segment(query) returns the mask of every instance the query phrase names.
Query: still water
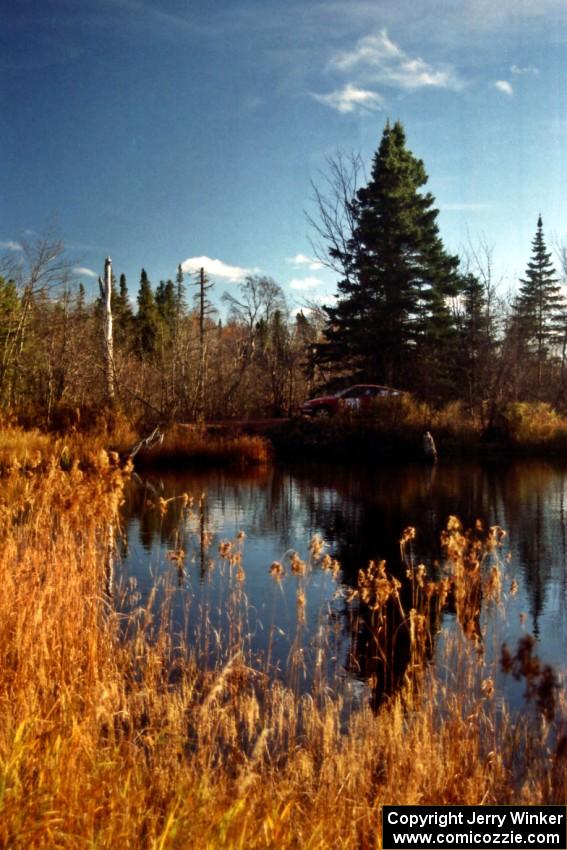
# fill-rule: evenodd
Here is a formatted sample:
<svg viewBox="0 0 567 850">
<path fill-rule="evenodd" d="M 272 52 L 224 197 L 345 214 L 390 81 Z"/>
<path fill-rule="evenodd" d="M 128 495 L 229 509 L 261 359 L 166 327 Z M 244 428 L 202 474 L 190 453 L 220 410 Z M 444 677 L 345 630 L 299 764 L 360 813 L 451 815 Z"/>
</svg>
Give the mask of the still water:
<svg viewBox="0 0 567 850">
<path fill-rule="evenodd" d="M 432 573 L 441 557 L 440 534 L 451 514 L 459 517 L 466 528 L 481 520 L 486 526 L 499 525 L 508 532 L 501 558 L 506 587 L 517 582 L 517 593 L 506 600 L 506 615 L 497 635 L 484 635 L 487 642 L 513 645 L 527 631 L 537 636 L 540 659 L 564 672 L 567 643 L 567 467 L 540 461 L 487 465 L 474 463 L 380 467 L 321 465 L 274 466 L 245 472 L 213 470 L 150 475 L 131 483 L 123 509 L 121 582 L 135 581 L 138 598 L 143 605 L 157 583 L 159 597 L 167 583 L 172 588 L 171 627 L 210 661 L 227 660 L 233 647 L 244 642 L 254 663 L 300 687 L 312 681 L 313 672 L 324 657 L 325 670 L 363 687 L 366 671 L 360 656 L 360 636 L 353 627 L 349 590 L 356 586 L 357 572 L 371 560 L 385 560 L 394 575 L 402 570 L 399 541 L 403 528 L 415 526 L 414 554 Z M 340 569 L 325 569 L 321 558 L 310 555 L 310 541 L 319 534 L 329 555 L 340 563 Z M 231 541 L 232 562 L 219 556 L 219 547 Z M 294 571 L 290 560 L 295 551 L 307 566 Z"/>
</svg>

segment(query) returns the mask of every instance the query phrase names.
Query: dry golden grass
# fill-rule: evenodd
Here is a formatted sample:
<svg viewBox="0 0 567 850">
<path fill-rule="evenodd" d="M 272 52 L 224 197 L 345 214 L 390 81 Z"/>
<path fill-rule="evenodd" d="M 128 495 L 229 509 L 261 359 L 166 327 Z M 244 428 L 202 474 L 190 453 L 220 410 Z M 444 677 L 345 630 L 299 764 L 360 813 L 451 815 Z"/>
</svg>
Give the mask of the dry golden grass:
<svg viewBox="0 0 567 850">
<path fill-rule="evenodd" d="M 8 472 L 19 470 L 37 470 L 43 468 L 53 455 L 55 442 L 52 436 L 33 430 L 26 430 L 13 426 L 0 429 L 0 472 Z"/>
<path fill-rule="evenodd" d="M 20 471 L 42 472 L 56 462 L 67 471 L 76 463 L 84 470 L 97 470 L 99 465 L 115 461 L 117 453 L 126 458 L 140 439 L 140 433 L 122 416 L 116 414 L 110 419 L 102 417 L 85 433 L 72 428 L 65 433 L 43 432 L 37 429 L 27 429 L 11 424 L 0 428 L 0 475 Z M 135 463 L 178 467 L 189 464 L 228 464 L 238 466 L 261 466 L 270 460 L 269 442 L 261 437 L 242 434 L 236 435 L 215 435 L 198 426 L 177 426 L 166 429 L 164 440 L 148 449 L 141 449 Z"/>
<path fill-rule="evenodd" d="M 162 444 L 153 446 L 149 452 L 141 451 L 137 462 L 178 467 L 188 464 L 204 463 L 231 464 L 241 466 L 266 464 L 270 458 L 269 443 L 263 437 L 243 434 L 226 435 L 213 433 L 200 426 L 174 425 L 167 429 Z"/>
<path fill-rule="evenodd" d="M 96 472 L 86 475 L 75 465 L 63 472 L 57 454 L 40 477 L 14 473 L 5 478 L 0 496 L 0 522 L 3 541 L 0 562 L 0 844 L 13 850 L 100 848 L 118 850 L 342 848 L 378 848 L 381 805 L 389 803 L 524 803 L 565 802 L 565 756 L 553 741 L 560 727 L 543 716 L 512 718 L 498 708 L 480 674 L 474 642 L 463 635 L 450 649 L 455 685 L 447 690 L 428 665 L 417 664 L 403 690 L 375 714 L 367 704 L 353 710 L 345 730 L 341 708 L 347 696 L 323 687 L 301 698 L 249 667 L 237 645 L 223 669 L 200 671 L 190 653 L 173 646 L 166 610 L 160 621 L 149 606 L 135 609 L 125 624 L 106 597 L 108 545 L 115 527 L 125 472 L 101 454 Z M 463 623 L 478 601 L 474 589 L 482 579 L 477 567 L 484 557 L 485 546 L 453 524 L 446 534 L 452 592 L 465 582 L 459 602 Z M 414 618 L 446 595 L 441 585 L 431 588 L 420 570 L 407 561 L 414 588 Z M 365 603 L 398 588 L 380 569 L 360 581 L 359 593 L 371 587 Z M 497 591 L 485 582 L 483 593 Z"/>
</svg>

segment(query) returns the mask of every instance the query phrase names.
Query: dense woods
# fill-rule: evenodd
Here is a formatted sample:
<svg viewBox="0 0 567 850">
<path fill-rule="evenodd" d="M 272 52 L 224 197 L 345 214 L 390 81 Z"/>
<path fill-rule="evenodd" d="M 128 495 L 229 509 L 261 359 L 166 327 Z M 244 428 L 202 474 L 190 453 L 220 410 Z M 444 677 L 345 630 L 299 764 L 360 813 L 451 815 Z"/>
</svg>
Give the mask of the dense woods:
<svg viewBox="0 0 567 850">
<path fill-rule="evenodd" d="M 539 216 L 526 270 L 511 297 L 496 289 L 492 267 L 492 248 L 484 243 L 459 258 L 449 253 L 442 242 L 433 195 L 426 191 L 427 177 L 423 163 L 408 150 L 403 126 L 386 124 L 366 185 L 359 157 L 332 159 L 326 189 L 316 187 L 317 216 L 311 220 L 320 259 L 337 272 L 337 300 L 329 306 L 291 309 L 282 287 L 268 276 L 252 275 L 225 294 L 201 271 L 196 275 L 185 275 L 180 264 L 171 279 L 154 281 L 144 268 L 135 282 L 112 272 L 110 282 L 112 349 L 108 350 L 108 310 L 104 295 L 88 295 L 67 264 L 63 244 L 52 238 L 35 238 L 21 243 L 21 251 L 4 254 L 0 280 L 0 402 L 4 410 L 37 416 L 48 422 L 61 415 L 80 416 L 111 404 L 137 419 L 200 420 L 292 415 L 307 396 L 326 388 L 363 380 L 388 384 L 409 391 L 435 407 L 459 400 L 467 414 L 487 428 L 512 401 L 546 402 L 562 410 L 566 403 L 567 303 L 561 283 L 564 270 L 556 271 Z"/>
</svg>

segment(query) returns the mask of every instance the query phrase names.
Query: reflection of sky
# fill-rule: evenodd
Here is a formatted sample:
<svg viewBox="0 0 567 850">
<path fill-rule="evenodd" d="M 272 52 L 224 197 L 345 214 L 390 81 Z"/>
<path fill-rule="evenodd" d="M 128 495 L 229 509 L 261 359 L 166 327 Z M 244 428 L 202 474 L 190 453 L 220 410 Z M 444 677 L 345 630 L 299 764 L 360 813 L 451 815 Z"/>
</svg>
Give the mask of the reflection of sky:
<svg viewBox="0 0 567 850">
<path fill-rule="evenodd" d="M 219 544 L 225 540 L 236 541 L 239 532 L 245 531 L 245 541 L 234 546 L 242 549 L 242 564 L 245 574 L 243 589 L 247 600 L 240 608 L 254 653 L 264 662 L 269 652 L 272 666 L 283 672 L 288 670 L 295 641 L 300 635 L 306 663 L 311 664 L 320 641 L 319 628 L 323 618 L 328 623 L 328 606 L 332 605 L 337 586 L 331 575 L 315 566 L 306 578 L 292 574 L 289 563 L 290 552 L 297 551 L 301 558 L 308 560 L 310 540 L 318 530 L 302 508 L 300 491 L 288 477 L 274 500 L 270 481 L 266 484 L 236 484 L 217 476 L 211 479 L 204 504 L 204 523 L 197 498 L 175 528 L 166 527 L 165 520 L 153 533 L 151 545 L 142 544 L 141 521 L 136 515 L 126 516 L 125 526 L 128 540 L 128 553 L 124 564 L 128 575 L 134 575 L 143 601 L 158 578 L 169 575 L 173 583 L 177 584 L 177 572 L 167 553 L 182 544 L 186 554 L 184 563 L 185 571 L 181 587 L 176 590 L 173 616 L 175 629 L 181 629 L 187 619 L 189 639 L 203 642 L 203 613 L 225 641 L 230 631 L 230 593 L 239 587 L 234 578 L 237 567 L 230 568 L 218 555 Z M 165 499 L 180 492 L 198 493 L 189 475 L 173 491 L 166 485 L 163 493 Z M 300 586 L 306 589 L 305 626 L 299 623 L 296 595 Z M 281 582 L 275 581 L 269 572 L 273 560 L 284 564 L 285 576 Z M 201 545 L 201 528 L 210 537 L 204 552 Z M 203 563 L 206 567 L 204 577 L 200 571 Z"/>
<path fill-rule="evenodd" d="M 218 546 L 222 540 L 234 540 L 240 530 L 246 534 L 243 550 L 247 625 L 255 651 L 266 653 L 270 644 L 273 660 L 286 670 L 298 628 L 296 593 L 299 585 L 306 587 L 306 625 L 301 635 L 313 656 L 320 623 L 329 624 L 329 605 L 334 613 L 341 610 L 344 602 L 333 598 L 338 585 L 316 566 L 307 582 L 291 574 L 285 555 L 292 549 L 307 559 L 311 535 L 319 532 L 328 543 L 328 550 L 344 564 L 343 580 L 354 583 L 357 569 L 371 558 L 386 557 L 391 571 L 399 569 L 398 537 L 405 526 L 414 525 L 418 531 L 414 554 L 429 566 L 440 557 L 439 536 L 449 514 L 457 514 L 468 527 L 479 517 L 486 525 L 499 524 L 508 531 L 503 556 L 505 615 L 494 629 L 486 603 L 482 612 L 486 658 L 498 658 L 503 641 L 513 648 L 521 635 L 534 630 L 539 640 L 538 652 L 543 660 L 563 669 L 567 630 L 566 606 L 567 590 L 565 508 L 567 488 L 567 471 L 544 463 L 533 462 L 492 468 L 469 464 L 441 465 L 434 471 L 420 467 L 365 469 L 330 467 L 275 468 L 254 480 L 239 479 L 234 473 L 188 474 L 153 483 L 165 498 L 186 492 L 197 495 L 190 514 L 176 525 L 154 524 L 142 547 L 141 536 L 145 510 L 141 500 L 127 506 L 128 555 L 125 568 L 136 575 L 142 595 L 147 594 L 156 576 L 174 570 L 166 552 L 182 543 L 186 553 L 186 575 L 176 597 L 175 617 L 182 620 L 187 605 L 195 615 L 205 605 L 217 628 L 228 632 L 226 609 L 228 598 L 226 571 L 218 567 Z M 207 553 L 201 558 L 198 494 L 206 492 L 205 530 L 213 536 Z M 272 561 L 283 561 L 288 576 L 279 584 L 268 573 Z M 201 581 L 200 566 L 212 559 L 217 564 Z M 346 624 L 337 616 L 343 636 L 342 660 L 347 647 Z M 519 584 L 515 598 L 507 596 L 513 578 Z M 336 654 L 336 648 L 326 650 L 330 658 Z"/>
<path fill-rule="evenodd" d="M 567 577 L 564 510 L 566 495 L 567 477 L 566 470 L 544 468 L 547 474 L 536 479 L 531 486 L 519 489 L 517 498 L 512 506 L 504 505 L 504 522 L 511 529 L 509 545 L 512 556 L 510 566 L 518 573 L 519 591 L 516 599 L 511 601 L 509 614 L 510 636 L 516 635 L 521 629 L 536 633 L 540 643 L 542 656 L 546 661 L 560 666 L 565 665 L 565 650 L 567 643 L 567 622 L 566 615 L 567 593 Z M 525 627 L 521 627 L 519 621 L 523 613 L 526 617 Z"/>
</svg>

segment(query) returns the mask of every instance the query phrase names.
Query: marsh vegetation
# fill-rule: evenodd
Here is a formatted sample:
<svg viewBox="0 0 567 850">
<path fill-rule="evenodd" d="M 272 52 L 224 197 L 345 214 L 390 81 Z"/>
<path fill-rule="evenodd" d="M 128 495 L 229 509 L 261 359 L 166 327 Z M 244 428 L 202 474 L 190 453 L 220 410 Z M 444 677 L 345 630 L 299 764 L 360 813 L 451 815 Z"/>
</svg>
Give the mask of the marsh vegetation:
<svg viewBox="0 0 567 850">
<path fill-rule="evenodd" d="M 323 660 L 332 640 L 323 627 L 309 691 L 298 689 L 297 665 L 279 673 L 249 642 L 246 538 L 237 534 L 210 549 L 210 569 L 224 575 L 224 608 L 230 628 L 214 629 L 212 608 L 189 612 L 206 643 L 189 643 L 171 618 L 179 570 L 190 567 L 181 548 L 169 547 L 171 569 L 160 577 L 155 590 L 143 596 L 116 570 L 110 585 L 109 570 L 130 470 L 101 449 L 83 470 L 79 457 L 62 464 L 60 447 L 42 446 L 42 468 L 5 471 L 0 500 L 2 530 L 0 624 L 0 845 L 13 848 L 91 847 L 150 848 L 379 848 L 380 809 L 386 803 L 540 803 L 564 801 L 566 789 L 566 706 L 554 672 L 539 661 L 530 639 L 504 653 L 503 665 L 528 693 L 527 711 L 512 711 L 499 692 L 501 658 L 479 651 L 479 639 L 491 633 L 514 593 L 501 548 L 503 533 L 499 528 L 467 530 L 451 518 L 441 541 L 443 556 L 435 575 L 414 558 L 414 529 L 405 530 L 398 564 L 363 564 L 343 602 L 374 645 L 362 694 L 350 675 L 331 675 Z M 317 537 L 303 551 L 264 566 L 273 588 L 292 582 L 295 607 L 294 659 L 298 659 L 309 586 L 323 573 L 339 587 L 341 569 Z M 170 511 L 198 512 L 200 492 L 152 499 L 157 524 L 167 524 Z M 370 699 L 374 678 L 387 674 L 400 647 L 405 647 L 408 662 L 395 687 L 379 702 Z M 449 630 L 442 612 L 452 611 Z"/>
</svg>

